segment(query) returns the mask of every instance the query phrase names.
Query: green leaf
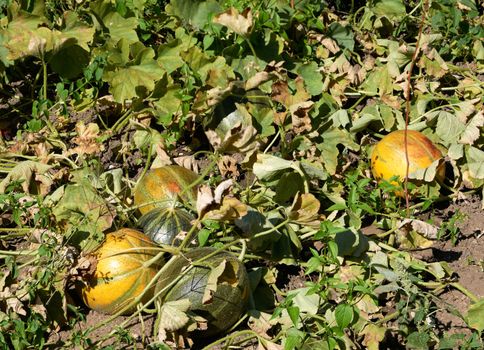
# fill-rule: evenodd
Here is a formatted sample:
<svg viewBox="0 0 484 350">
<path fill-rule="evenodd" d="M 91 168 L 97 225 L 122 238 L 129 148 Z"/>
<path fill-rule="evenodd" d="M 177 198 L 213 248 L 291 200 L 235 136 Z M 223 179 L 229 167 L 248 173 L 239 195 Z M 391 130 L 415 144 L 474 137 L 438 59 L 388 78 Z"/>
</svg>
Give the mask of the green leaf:
<svg viewBox="0 0 484 350">
<path fill-rule="evenodd" d="M 138 26 L 138 19 L 134 17 L 125 18 L 119 14 L 111 3 L 107 1 L 96 1 L 90 3 L 91 10 L 94 15 L 93 17 L 100 27 L 108 28 L 110 38 L 112 43 L 116 44 L 122 39 L 130 43 L 134 43 L 139 40 L 135 30 Z M 102 26 L 98 24 L 102 22 Z"/>
<path fill-rule="evenodd" d="M 166 6 L 166 12 L 179 18 L 183 21 L 201 30 L 211 23 L 211 19 L 215 14 L 220 12 L 222 8 L 218 2 L 214 0 L 203 1 L 193 0 L 172 0 L 169 5 Z"/>
<path fill-rule="evenodd" d="M 291 320 L 296 327 L 298 326 L 299 316 L 299 308 L 296 306 L 289 306 L 291 307 L 287 307 L 287 311 Z"/>
<path fill-rule="evenodd" d="M 376 0 L 371 7 L 372 12 L 378 16 L 385 16 L 391 19 L 395 19 L 397 20 L 402 19 L 402 17 L 406 15 L 406 11 L 404 3 L 400 0 Z"/>
<path fill-rule="evenodd" d="M 354 311 L 353 307 L 347 304 L 343 303 L 341 303 L 336 307 L 335 312 L 335 318 L 338 325 L 341 329 L 343 329 L 347 327 L 353 320 L 354 315 Z"/>
<path fill-rule="evenodd" d="M 303 78 L 305 86 L 308 92 L 313 96 L 321 94 L 323 90 L 323 78 L 319 70 L 318 64 L 313 61 L 312 62 L 304 64 L 298 67 L 296 71 Z"/>
<path fill-rule="evenodd" d="M 359 232 L 354 232 L 348 229 L 347 230 L 336 233 L 334 240 L 338 247 L 338 252 L 339 256 L 348 256 L 352 255 L 357 257 L 369 248 L 368 238 Z"/>
<path fill-rule="evenodd" d="M 461 135 L 464 131 L 466 127 L 464 123 L 457 118 L 454 114 L 444 111 L 442 111 L 437 115 L 437 120 L 436 133 L 446 144 L 457 143 Z"/>
<path fill-rule="evenodd" d="M 336 170 L 338 163 L 338 158 L 339 154 L 338 145 L 341 144 L 353 150 L 359 150 L 359 145 L 354 142 L 351 135 L 347 130 L 336 128 L 330 128 L 322 134 L 323 141 L 317 144 L 316 147 L 321 151 L 323 159 L 323 163 L 327 171 L 332 175 L 336 174 Z"/>
<path fill-rule="evenodd" d="M 466 318 L 467 320 L 468 325 L 472 328 L 477 330 L 481 333 L 484 329 L 484 299 L 480 299 L 479 301 L 471 305 L 470 306 L 468 310 Z"/>
<path fill-rule="evenodd" d="M 183 66 L 184 62 L 180 57 L 180 53 L 186 49 L 186 45 L 182 45 L 182 41 L 180 39 L 176 39 L 168 43 L 159 46 L 157 56 L 157 60 L 169 75 L 170 74 L 177 69 Z"/>
<path fill-rule="evenodd" d="M 282 170 L 286 170 L 291 168 L 293 162 L 268 154 L 258 154 L 256 163 L 254 163 L 253 167 L 253 171 L 256 176 L 261 180 L 267 179 L 271 177 Z"/>
<path fill-rule="evenodd" d="M 333 126 L 336 127 L 340 127 L 338 126 L 344 127 L 349 124 L 350 120 L 349 118 L 348 111 L 344 109 L 339 109 L 341 110 L 338 110 L 329 117 L 333 120 Z"/>
<path fill-rule="evenodd" d="M 87 251 L 96 246 L 103 236 L 103 231 L 111 227 L 115 215 L 113 211 L 95 189 L 88 180 L 84 180 L 80 183 L 67 185 L 62 198 L 53 209 L 53 213 L 58 221 L 65 221 L 69 229 L 72 236 L 68 238 L 70 244 L 81 247 Z"/>
<path fill-rule="evenodd" d="M 466 156 L 469 168 L 469 172 L 472 177 L 476 179 L 484 179 L 484 151 L 472 146 L 471 146 L 466 149 Z"/>
<path fill-rule="evenodd" d="M 133 64 L 125 67 L 113 67 L 113 70 L 106 71 L 102 79 L 110 84 L 110 90 L 114 98 L 118 102 L 123 103 L 127 100 L 139 97 L 144 97 L 154 89 L 155 83 L 163 75 L 164 71 L 154 58 L 155 52 L 150 48 L 145 48 L 139 51 Z"/>
<path fill-rule="evenodd" d="M 327 35 L 336 41 L 340 47 L 346 48 L 353 52 L 355 43 L 354 38 L 354 34 L 351 29 L 347 26 L 343 26 L 338 22 L 332 22 L 328 29 Z"/>
<path fill-rule="evenodd" d="M 63 77 L 68 79 L 72 79 L 78 76 L 82 73 L 84 68 L 89 64 L 90 57 L 89 52 L 84 50 L 81 46 L 75 45 L 60 50 L 49 60 L 49 64 L 53 71 L 57 73 Z"/>
<path fill-rule="evenodd" d="M 410 349 L 419 349 L 424 350 L 428 349 L 428 343 L 430 339 L 430 338 L 429 334 L 425 333 L 418 332 L 414 332 L 410 334 L 409 334 L 407 338 L 407 340 L 406 347 Z"/>
</svg>

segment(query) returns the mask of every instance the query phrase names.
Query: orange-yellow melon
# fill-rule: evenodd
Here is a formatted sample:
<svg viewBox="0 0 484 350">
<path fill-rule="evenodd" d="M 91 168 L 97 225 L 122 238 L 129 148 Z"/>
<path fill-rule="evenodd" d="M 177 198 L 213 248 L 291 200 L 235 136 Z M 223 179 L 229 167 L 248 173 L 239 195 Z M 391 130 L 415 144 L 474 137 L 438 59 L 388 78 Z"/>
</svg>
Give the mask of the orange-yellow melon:
<svg viewBox="0 0 484 350">
<path fill-rule="evenodd" d="M 398 176 L 402 182 L 405 178 L 406 172 L 405 141 L 405 130 L 399 130 L 391 133 L 382 138 L 376 145 L 373 150 L 371 156 L 371 167 L 373 175 L 377 180 L 384 180 L 388 181 L 394 176 Z M 417 131 L 411 130 L 407 130 L 407 144 L 409 164 L 409 174 L 427 168 L 435 161 L 442 158 L 442 153 L 425 135 Z M 442 163 L 438 168 L 436 178 L 441 182 L 445 175 L 445 168 Z"/>
<path fill-rule="evenodd" d="M 153 264 L 145 267 L 145 263 L 156 255 L 157 251 L 153 249 L 156 245 L 144 234 L 134 229 L 124 228 L 115 232 L 107 234 L 104 242 L 93 254 L 97 260 L 97 264 L 95 272 L 85 280 L 81 290 L 83 300 L 88 307 L 99 312 L 110 314 L 116 313 L 128 305 L 146 289 L 158 270 L 160 264 Z M 153 287 L 143 295 L 141 302 L 145 302 L 153 296 Z M 126 314 L 131 313 L 137 309 L 135 304 L 123 313 Z"/>
</svg>

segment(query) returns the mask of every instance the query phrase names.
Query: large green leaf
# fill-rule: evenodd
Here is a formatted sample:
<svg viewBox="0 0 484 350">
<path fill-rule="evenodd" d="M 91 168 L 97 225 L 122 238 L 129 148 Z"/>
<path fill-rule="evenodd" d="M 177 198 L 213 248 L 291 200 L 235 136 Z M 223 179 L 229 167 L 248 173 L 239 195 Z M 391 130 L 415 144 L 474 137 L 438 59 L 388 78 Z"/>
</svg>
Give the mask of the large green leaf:
<svg viewBox="0 0 484 350">
<path fill-rule="evenodd" d="M 406 11 L 404 3 L 400 0 L 377 0 L 372 3 L 371 9 L 373 13 L 379 16 L 385 16 L 391 19 L 402 19 L 402 17 L 406 15 Z"/>
<path fill-rule="evenodd" d="M 81 247 L 82 249 L 89 250 L 95 247 L 99 241 L 103 238 L 103 231 L 111 227 L 115 215 L 113 211 L 88 180 L 83 180 L 81 183 L 66 185 L 63 196 L 53 209 L 53 214 L 59 222 L 65 222 L 67 237 L 69 244 Z"/>
<path fill-rule="evenodd" d="M 214 0 L 203 1 L 191 0 L 172 0 L 166 8 L 166 12 L 179 18 L 183 21 L 197 28 L 201 29 L 207 26 L 211 21 L 210 19 L 216 14 L 222 11 L 222 8 L 218 2 Z"/>
<path fill-rule="evenodd" d="M 163 69 L 154 58 L 155 54 L 152 48 L 144 48 L 137 53 L 136 58 L 131 64 L 124 67 L 113 67 L 112 71 L 106 71 L 102 79 L 109 83 L 111 92 L 116 101 L 122 103 L 126 100 L 138 97 L 144 97 L 154 90 L 155 82 L 160 79 L 164 73 Z"/>
<path fill-rule="evenodd" d="M 338 145 L 342 144 L 343 145 L 353 150 L 358 150 L 359 146 L 353 140 L 349 132 L 343 129 L 334 128 L 330 128 L 322 134 L 323 141 L 318 143 L 316 147 L 321 151 L 323 159 L 323 163 L 327 171 L 332 175 L 336 174 L 336 170 L 338 163 L 338 158 L 339 154 Z"/>
</svg>

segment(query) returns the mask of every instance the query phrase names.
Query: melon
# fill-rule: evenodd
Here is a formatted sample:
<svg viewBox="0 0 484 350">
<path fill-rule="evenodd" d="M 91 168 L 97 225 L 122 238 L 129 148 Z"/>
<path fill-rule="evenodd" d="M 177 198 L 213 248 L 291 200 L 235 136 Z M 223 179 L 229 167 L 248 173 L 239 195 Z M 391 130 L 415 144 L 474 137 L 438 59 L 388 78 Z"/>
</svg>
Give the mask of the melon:
<svg viewBox="0 0 484 350">
<path fill-rule="evenodd" d="M 146 235 L 134 229 L 124 228 L 115 232 L 107 234 L 103 243 L 93 254 L 97 262 L 94 273 L 84 278 L 81 290 L 82 298 L 87 306 L 96 311 L 108 314 L 115 314 L 131 303 L 134 299 L 142 294 L 159 269 L 159 263 L 146 266 L 148 261 L 156 256 L 157 252 L 155 249 L 146 249 L 158 247 Z M 146 302 L 152 297 L 154 288 L 150 288 L 143 296 L 141 302 Z M 124 315 L 136 311 L 136 304 L 124 311 Z"/>
<path fill-rule="evenodd" d="M 404 181 L 406 173 L 405 140 L 405 130 L 399 130 L 391 133 L 382 138 L 375 146 L 371 155 L 371 168 L 373 176 L 379 181 L 384 180 L 389 181 L 393 176 L 398 176 L 400 181 Z M 409 174 L 429 167 L 433 162 L 442 158 L 442 153 L 425 135 L 417 131 L 411 130 L 407 130 L 407 144 L 409 164 Z M 443 181 L 445 174 L 445 169 L 444 164 L 440 164 L 437 169 L 436 180 Z"/>
<path fill-rule="evenodd" d="M 197 195 L 197 190 L 196 186 L 189 187 L 198 179 L 198 175 L 193 171 L 177 165 L 169 165 L 149 170 L 139 181 L 134 191 L 134 204 L 138 207 L 141 214 L 146 214 L 156 208 L 172 207 L 178 201 L 195 206 Z"/>
<path fill-rule="evenodd" d="M 141 217 L 138 223 L 143 229 L 143 232 L 155 242 L 161 244 L 173 245 L 174 246 L 178 244 L 176 237 L 182 231 L 188 232 L 192 226 L 192 220 L 194 220 L 194 216 L 184 209 L 176 207 L 169 207 L 165 208 L 156 208 Z"/>
<path fill-rule="evenodd" d="M 163 302 L 177 301 L 183 299 L 188 299 L 191 305 L 188 311 L 204 318 L 207 322 L 206 327 L 202 327 L 192 331 L 194 336 L 214 336 L 227 330 L 235 324 L 246 311 L 250 293 L 250 285 L 248 275 L 244 265 L 231 253 L 224 251 L 220 251 L 198 263 L 191 270 L 185 270 L 191 263 L 216 252 L 216 249 L 209 247 L 195 249 L 177 256 L 166 267 L 166 271 L 157 282 L 156 293 L 160 292 Z M 217 280 L 217 287 L 210 302 L 203 303 L 203 298 L 211 272 L 224 263 L 224 268 Z M 167 288 L 174 280 L 182 276 L 171 288 Z"/>
</svg>

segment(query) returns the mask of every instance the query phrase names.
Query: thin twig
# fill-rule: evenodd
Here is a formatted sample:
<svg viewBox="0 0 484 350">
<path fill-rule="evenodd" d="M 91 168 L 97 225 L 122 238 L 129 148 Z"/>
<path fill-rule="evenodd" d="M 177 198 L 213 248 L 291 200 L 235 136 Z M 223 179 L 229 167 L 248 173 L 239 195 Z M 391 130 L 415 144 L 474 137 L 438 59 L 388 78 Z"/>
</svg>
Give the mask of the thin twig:
<svg viewBox="0 0 484 350">
<path fill-rule="evenodd" d="M 407 136 L 408 130 L 410 109 L 411 87 L 411 76 L 419 53 L 421 36 L 422 36 L 423 28 L 428 8 L 428 4 L 429 0 L 424 0 L 423 3 L 421 21 L 415 48 L 409 68 L 407 73 L 406 96 L 405 130 L 404 135 L 405 161 L 406 159 L 406 171 L 404 185 L 404 192 L 406 203 L 406 215 L 408 218 L 410 214 L 409 203 L 408 185 L 409 167 L 408 143 Z"/>
</svg>

